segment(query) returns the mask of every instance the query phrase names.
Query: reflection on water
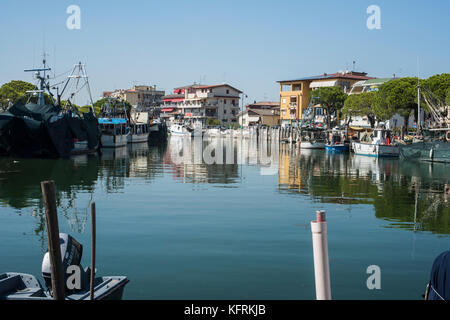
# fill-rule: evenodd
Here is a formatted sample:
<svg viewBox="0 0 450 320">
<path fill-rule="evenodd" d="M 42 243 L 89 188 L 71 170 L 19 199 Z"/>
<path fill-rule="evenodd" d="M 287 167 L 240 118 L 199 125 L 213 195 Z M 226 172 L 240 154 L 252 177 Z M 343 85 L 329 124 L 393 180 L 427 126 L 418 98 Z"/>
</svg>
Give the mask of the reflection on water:
<svg viewBox="0 0 450 320">
<path fill-rule="evenodd" d="M 450 182 L 449 167 L 445 164 L 437 164 L 400 161 L 396 159 L 388 159 L 342 154 L 327 153 L 321 150 L 299 150 L 282 144 L 280 155 L 279 186 L 280 192 L 297 193 L 309 196 L 315 200 L 327 203 L 350 204 L 372 204 L 377 218 L 391 221 L 390 227 L 429 231 L 442 234 L 450 234 L 449 222 L 450 212 L 449 202 L 450 196 L 448 189 Z"/>
<path fill-rule="evenodd" d="M 240 166 L 258 166 L 260 175 L 278 175 L 278 190 L 282 193 L 299 194 L 320 202 L 350 205 L 359 204 L 370 204 L 374 206 L 376 218 L 391 221 L 390 227 L 429 231 L 449 235 L 449 191 L 450 181 L 448 165 L 400 161 L 396 159 L 387 159 L 341 154 L 326 153 L 322 150 L 301 150 L 291 145 L 274 143 L 252 139 L 219 139 L 202 141 L 200 147 L 196 146 L 193 139 L 173 137 L 164 145 L 150 146 L 146 143 L 129 145 L 123 148 L 103 149 L 100 156 L 82 155 L 67 160 L 0 158 L 0 204 L 17 209 L 34 207 L 33 215 L 39 219 L 35 232 L 42 233 L 44 229 L 43 206 L 41 198 L 40 181 L 54 180 L 57 187 L 57 204 L 62 213 L 70 222 L 75 232 L 83 232 L 92 195 L 97 187 L 108 193 L 123 192 L 127 178 L 141 178 L 148 182 L 165 175 L 170 175 L 176 182 L 198 184 L 218 184 L 223 187 L 239 187 L 235 184 L 241 180 Z M 79 192 L 91 195 L 85 203 L 76 203 Z M 216 157 L 210 165 L 205 157 L 206 150 Z M 210 152 L 212 143 L 216 143 L 214 151 Z"/>
</svg>

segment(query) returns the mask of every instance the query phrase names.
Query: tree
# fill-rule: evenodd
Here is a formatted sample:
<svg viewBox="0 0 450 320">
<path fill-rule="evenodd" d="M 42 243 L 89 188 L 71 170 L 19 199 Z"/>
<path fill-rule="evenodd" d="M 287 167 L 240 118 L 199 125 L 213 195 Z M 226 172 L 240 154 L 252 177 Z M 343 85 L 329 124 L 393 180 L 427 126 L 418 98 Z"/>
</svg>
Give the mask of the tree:
<svg viewBox="0 0 450 320">
<path fill-rule="evenodd" d="M 450 106 L 450 88 L 448 88 L 446 92 L 446 99 L 445 101 L 447 106 Z"/>
<path fill-rule="evenodd" d="M 373 105 L 375 104 L 377 96 L 377 92 L 363 92 L 365 93 L 351 95 L 345 100 L 344 105 L 342 109 L 342 113 L 351 117 L 352 115 L 361 116 L 367 116 L 367 117 L 372 128 L 374 128 L 375 124 L 376 117 L 374 112 Z"/>
<path fill-rule="evenodd" d="M 36 86 L 30 83 L 23 81 L 18 80 L 14 80 L 5 84 L 0 87 L 0 105 L 5 111 L 9 106 L 9 104 L 14 104 L 19 101 L 26 104 L 27 100 L 26 92 L 30 90 L 37 90 Z"/>
<path fill-rule="evenodd" d="M 325 108 L 327 117 L 327 123 L 328 127 L 332 127 L 331 120 L 331 114 L 335 113 L 337 114 L 343 107 L 348 94 L 344 93 L 340 87 L 322 87 L 310 92 L 310 101 L 312 98 L 316 98 L 317 102 L 321 104 Z"/>
<path fill-rule="evenodd" d="M 427 79 L 422 81 L 420 85 L 431 91 L 439 100 L 444 102 L 448 96 L 447 93 L 449 89 L 450 91 L 450 76 L 449 72 L 444 74 L 436 75 L 432 76 Z"/>
<path fill-rule="evenodd" d="M 374 103 L 374 115 L 381 120 L 387 120 L 396 114 L 401 115 L 404 119 L 404 125 L 402 128 L 402 135 L 403 137 L 405 127 L 407 128 L 409 117 L 412 111 L 417 110 L 417 85 L 418 81 L 417 78 L 407 77 L 392 80 L 381 85 Z"/>
</svg>

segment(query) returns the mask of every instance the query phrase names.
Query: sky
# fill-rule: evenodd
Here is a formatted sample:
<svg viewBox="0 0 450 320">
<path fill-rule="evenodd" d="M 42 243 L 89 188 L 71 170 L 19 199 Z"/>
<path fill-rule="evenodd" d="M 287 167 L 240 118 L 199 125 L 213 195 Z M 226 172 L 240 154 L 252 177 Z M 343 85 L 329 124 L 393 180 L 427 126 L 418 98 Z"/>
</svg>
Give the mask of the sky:
<svg viewBox="0 0 450 320">
<path fill-rule="evenodd" d="M 53 75 L 57 76 L 69 70 L 80 61 L 86 65 L 94 101 L 105 91 L 130 88 L 136 84 L 156 85 L 168 93 L 177 87 L 194 83 L 211 84 L 227 83 L 241 90 L 248 96 L 244 102 L 279 100 L 279 81 L 352 69 L 354 60 L 356 71 L 363 71 L 374 77 L 416 76 L 418 72 L 423 79 L 437 73 L 450 73 L 450 19 L 446 18 L 450 10 L 450 0 L 421 1 L 411 0 L 382 1 L 378 0 L 307 0 L 267 1 L 263 0 L 193 1 L 163 1 L 141 0 L 115 1 L 59 0 L 25 1 L 1 0 L 0 5 L 0 85 L 15 79 L 33 82 L 32 75 L 22 70 L 40 66 L 44 49 Z M 372 4 L 380 7 L 381 29 L 370 30 L 367 26 L 369 15 L 366 10 Z M 80 7 L 80 29 L 69 30 L 65 24 L 70 15 L 66 11 L 71 4 Z M 88 96 L 83 93 L 75 104 L 85 104 Z M 53 82 L 65 80 L 62 76 Z"/>
</svg>

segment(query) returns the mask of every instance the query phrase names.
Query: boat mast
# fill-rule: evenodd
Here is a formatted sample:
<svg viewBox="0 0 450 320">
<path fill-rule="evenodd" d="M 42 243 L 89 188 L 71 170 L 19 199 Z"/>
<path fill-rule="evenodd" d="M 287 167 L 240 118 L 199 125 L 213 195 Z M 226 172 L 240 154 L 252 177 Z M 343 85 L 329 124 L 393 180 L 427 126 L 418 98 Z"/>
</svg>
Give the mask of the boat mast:
<svg viewBox="0 0 450 320">
<path fill-rule="evenodd" d="M 39 97 L 38 101 L 38 105 L 42 106 L 45 105 L 45 98 L 44 94 L 46 86 L 45 79 L 46 81 L 46 71 L 51 71 L 51 68 L 46 68 L 46 62 L 45 55 L 44 53 L 43 64 L 43 68 L 31 69 L 24 70 L 24 72 L 35 72 L 35 76 L 36 78 L 39 82 L 39 90 L 31 90 L 26 92 L 29 93 L 38 93 Z M 43 76 L 41 76 L 41 72 L 43 72 Z"/>
<path fill-rule="evenodd" d="M 418 70 L 417 74 L 418 82 L 418 92 L 417 97 L 418 101 L 417 120 L 416 136 L 417 135 L 419 134 L 421 130 L 420 113 L 421 108 L 420 103 L 420 86 L 419 69 L 419 56 L 417 59 L 417 66 Z"/>
</svg>

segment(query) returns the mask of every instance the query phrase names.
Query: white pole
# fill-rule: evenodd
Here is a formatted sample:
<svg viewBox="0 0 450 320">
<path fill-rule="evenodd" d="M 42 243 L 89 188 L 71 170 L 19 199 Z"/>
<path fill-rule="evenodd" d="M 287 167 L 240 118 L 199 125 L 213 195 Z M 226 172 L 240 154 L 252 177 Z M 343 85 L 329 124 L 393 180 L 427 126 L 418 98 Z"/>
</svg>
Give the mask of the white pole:
<svg viewBox="0 0 450 320">
<path fill-rule="evenodd" d="M 316 300 L 331 300 L 331 289 L 330 280 L 329 263 L 328 252 L 327 229 L 327 224 L 325 215 L 325 211 L 316 211 L 316 221 L 311 221 L 311 227 L 313 242 L 314 264 L 316 295 Z"/>
</svg>

